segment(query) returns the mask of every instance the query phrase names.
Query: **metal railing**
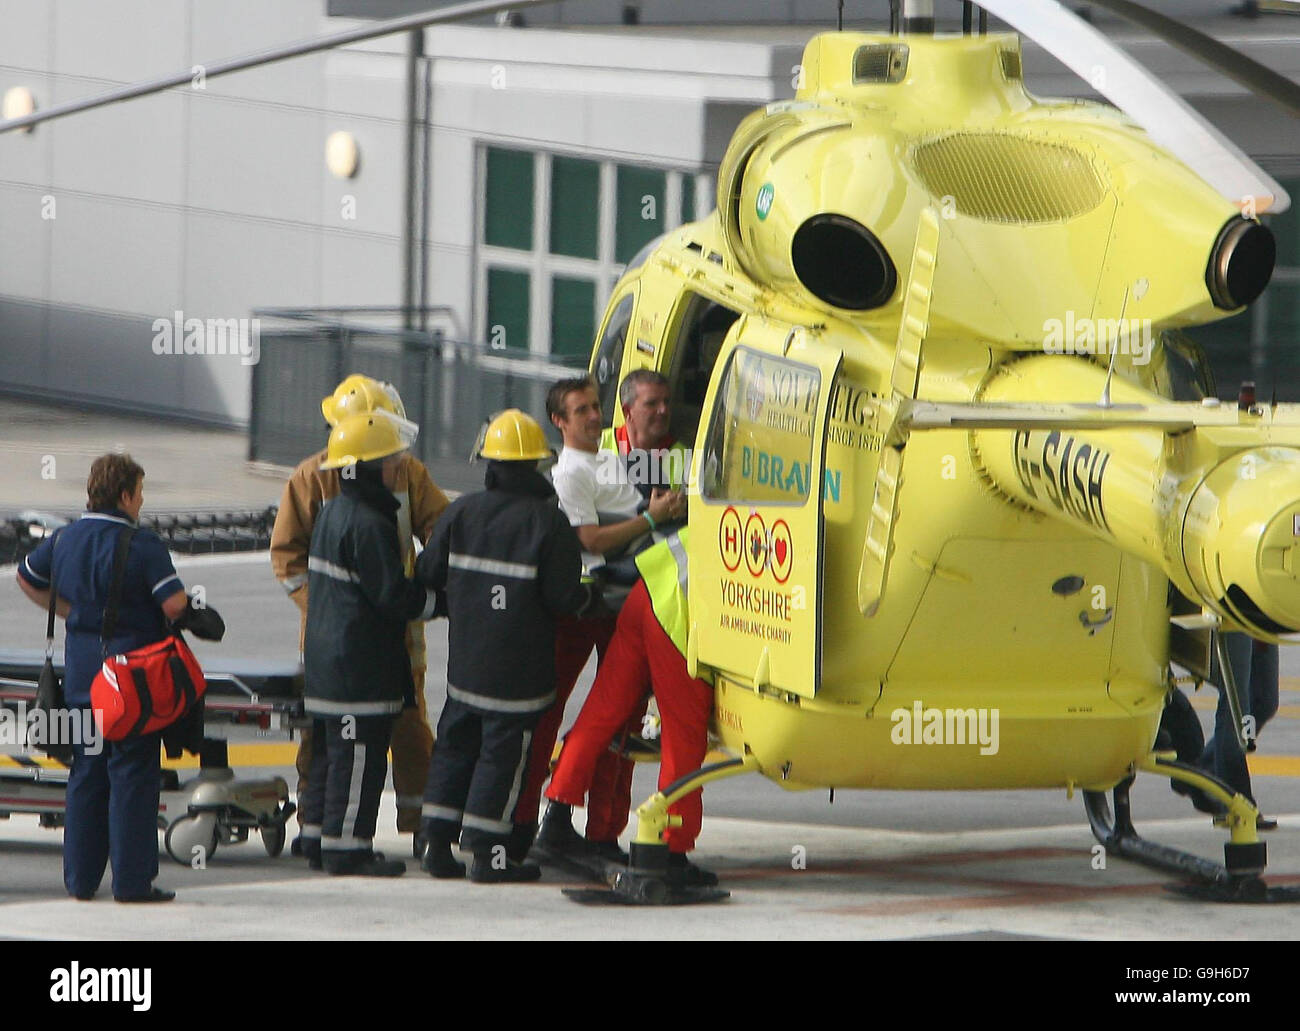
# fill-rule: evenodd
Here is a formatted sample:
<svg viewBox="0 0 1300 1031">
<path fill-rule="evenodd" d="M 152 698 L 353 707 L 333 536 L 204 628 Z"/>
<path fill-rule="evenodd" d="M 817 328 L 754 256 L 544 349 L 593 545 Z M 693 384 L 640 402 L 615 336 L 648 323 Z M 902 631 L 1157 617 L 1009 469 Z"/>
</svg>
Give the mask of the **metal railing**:
<svg viewBox="0 0 1300 1031">
<path fill-rule="evenodd" d="M 544 415 L 545 394 L 554 380 L 582 372 L 586 359 L 542 356 L 507 348 L 494 349 L 467 343 L 448 308 L 349 307 L 302 309 L 259 309 L 253 313 L 260 321 L 260 360 L 253 370 L 249 439 L 249 460 L 291 466 L 324 447 L 329 433 L 319 404 L 347 374 L 362 373 L 396 385 L 409 417 L 421 425 L 414 451 L 441 487 L 457 490 L 479 489 L 483 473 L 467 463 L 484 420 L 504 408 L 517 407 L 531 414 L 550 431 Z M 424 329 L 404 328 L 403 321 L 429 327 Z"/>
<path fill-rule="evenodd" d="M 141 514 L 138 525 L 157 533 L 171 553 L 191 555 L 228 553 L 268 549 L 277 510 L 275 505 L 263 509 L 237 511 L 218 509 L 151 510 Z M 0 565 L 19 562 L 54 531 L 85 514 L 80 511 L 53 510 L 0 511 Z"/>
</svg>

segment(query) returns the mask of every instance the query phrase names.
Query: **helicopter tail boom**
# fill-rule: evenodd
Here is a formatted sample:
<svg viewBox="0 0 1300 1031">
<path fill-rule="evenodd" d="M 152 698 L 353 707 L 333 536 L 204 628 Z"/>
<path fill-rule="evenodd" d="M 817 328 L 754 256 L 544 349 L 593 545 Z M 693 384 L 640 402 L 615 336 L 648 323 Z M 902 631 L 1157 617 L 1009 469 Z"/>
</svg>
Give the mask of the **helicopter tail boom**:
<svg viewBox="0 0 1300 1031">
<path fill-rule="evenodd" d="M 1268 641 L 1300 630 L 1300 477 L 1300 428 L 1284 408 L 1281 418 L 1262 409 L 1168 403 L 1140 404 L 1145 392 L 1122 380 L 1113 385 L 1118 399 L 1111 405 L 1014 403 L 1013 397 L 1050 396 L 1061 372 L 1058 358 L 1042 356 L 1020 360 L 992 378 L 983 393 L 991 404 L 933 405 L 912 402 L 902 420 L 911 428 L 969 428 L 972 452 L 990 483 L 1010 501 L 1072 524 L 1160 568 L 1182 592 L 1223 623 Z M 1101 389 L 1105 374 L 1096 365 L 1069 363 L 1073 390 L 1081 378 Z"/>
</svg>

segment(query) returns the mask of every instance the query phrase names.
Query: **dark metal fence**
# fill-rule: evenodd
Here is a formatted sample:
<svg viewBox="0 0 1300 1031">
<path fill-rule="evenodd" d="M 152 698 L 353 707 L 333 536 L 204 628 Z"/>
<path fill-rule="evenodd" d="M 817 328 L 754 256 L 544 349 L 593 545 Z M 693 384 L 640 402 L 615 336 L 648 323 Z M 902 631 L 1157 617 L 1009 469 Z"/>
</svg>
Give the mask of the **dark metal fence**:
<svg viewBox="0 0 1300 1031">
<path fill-rule="evenodd" d="M 157 533 L 170 551 L 180 554 L 210 554 L 268 549 L 277 509 L 271 506 L 257 511 L 201 510 L 197 509 L 145 511 L 138 524 Z M 84 513 L 77 511 L 0 511 L 0 564 L 19 562 L 51 533 Z"/>
<path fill-rule="evenodd" d="M 333 308 L 325 309 L 262 309 L 253 313 L 260 319 L 260 360 L 253 370 L 250 422 L 250 460 L 292 466 L 326 445 L 328 431 L 319 404 L 347 374 L 360 373 L 395 384 L 401 394 L 408 417 L 421 425 L 414 451 L 441 487 L 468 491 L 481 486 L 482 472 L 467 463 L 484 419 L 505 408 L 517 407 L 533 415 L 550 431 L 544 415 L 544 397 L 551 383 L 586 366 L 581 359 L 558 360 L 509 349 L 491 349 L 462 342 L 446 308 L 415 310 L 413 319 L 429 329 L 403 329 L 401 308 Z"/>
</svg>

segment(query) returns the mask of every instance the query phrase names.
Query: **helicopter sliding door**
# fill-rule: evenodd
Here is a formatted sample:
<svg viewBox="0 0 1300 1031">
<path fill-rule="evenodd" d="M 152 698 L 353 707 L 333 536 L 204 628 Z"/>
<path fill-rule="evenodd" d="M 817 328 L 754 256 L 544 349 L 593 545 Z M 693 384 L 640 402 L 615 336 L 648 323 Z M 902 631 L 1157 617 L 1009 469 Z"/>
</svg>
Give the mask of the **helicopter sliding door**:
<svg viewBox="0 0 1300 1031">
<path fill-rule="evenodd" d="M 825 437 L 830 397 L 841 360 L 840 352 L 819 344 L 808 331 L 745 317 L 733 327 L 719 355 L 705 405 L 698 442 L 697 488 L 690 498 L 690 605 L 692 626 L 687 661 L 727 673 L 742 682 L 810 697 L 815 694 L 821 671 L 822 521 Z"/>
</svg>

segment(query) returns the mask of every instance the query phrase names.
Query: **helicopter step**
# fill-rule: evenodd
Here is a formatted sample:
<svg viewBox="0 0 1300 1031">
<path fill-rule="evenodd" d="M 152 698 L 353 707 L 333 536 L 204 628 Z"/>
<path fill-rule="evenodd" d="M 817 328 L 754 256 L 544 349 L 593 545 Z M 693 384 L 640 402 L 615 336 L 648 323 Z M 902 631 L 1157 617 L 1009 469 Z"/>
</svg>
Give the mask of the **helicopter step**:
<svg viewBox="0 0 1300 1031">
<path fill-rule="evenodd" d="M 1114 816 L 1103 791 L 1083 791 L 1085 807 L 1093 834 L 1106 850 L 1151 868 L 1176 874 L 1186 878 L 1182 883 L 1166 885 L 1167 891 L 1198 901 L 1246 904 L 1300 902 L 1300 886 L 1268 886 L 1260 876 L 1267 862 L 1267 844 L 1258 840 L 1256 826 L 1258 811 L 1250 801 L 1219 780 L 1194 767 L 1153 754 L 1138 767 L 1198 787 L 1228 807 L 1225 822 L 1233 839 L 1224 845 L 1225 861 L 1222 865 L 1196 855 L 1142 838 L 1133 826 L 1129 793 L 1134 777 L 1130 775 L 1113 788 Z"/>
</svg>

